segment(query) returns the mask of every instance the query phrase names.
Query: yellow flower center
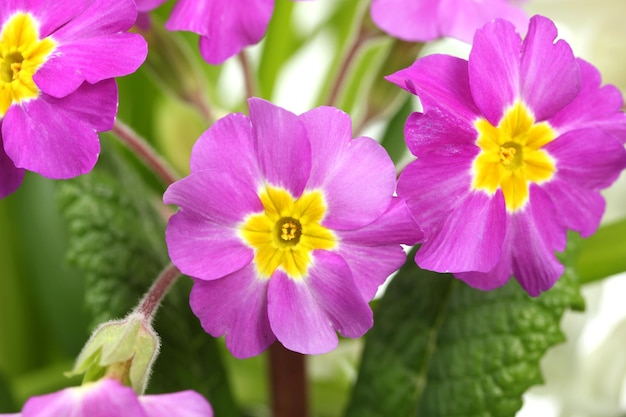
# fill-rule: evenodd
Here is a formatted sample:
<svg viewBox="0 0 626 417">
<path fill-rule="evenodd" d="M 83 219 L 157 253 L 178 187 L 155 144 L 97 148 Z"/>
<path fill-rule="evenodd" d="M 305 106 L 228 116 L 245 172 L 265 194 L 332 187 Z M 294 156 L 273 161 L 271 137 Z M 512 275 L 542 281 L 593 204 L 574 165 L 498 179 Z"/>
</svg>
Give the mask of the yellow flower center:
<svg viewBox="0 0 626 417">
<path fill-rule="evenodd" d="M 39 39 L 39 30 L 37 21 L 30 14 L 19 12 L 9 18 L 2 27 L 0 34 L 0 117 L 4 116 L 12 104 L 38 97 L 39 91 L 32 78 L 36 71 L 41 67 L 57 44 L 51 38 Z"/>
<path fill-rule="evenodd" d="M 296 200 L 284 189 L 267 186 L 259 194 L 265 212 L 251 215 L 247 217 L 240 227 L 240 237 L 255 251 L 254 260 L 257 270 L 262 277 L 269 278 L 278 267 L 284 270 L 290 278 L 297 279 L 305 277 L 312 260 L 311 251 L 318 249 L 330 250 L 336 246 L 337 240 L 333 233 L 328 229 L 320 225 L 326 211 L 322 193 L 318 191 L 306 192 Z"/>
<path fill-rule="evenodd" d="M 506 112 L 496 128 L 485 119 L 480 119 L 475 122 L 475 126 L 478 132 L 477 144 L 481 150 L 473 162 L 472 169 L 473 174 L 472 189 L 484 191 L 493 195 L 498 189 L 502 190 L 508 212 L 514 212 L 524 207 L 529 197 L 529 187 L 531 183 L 542 183 L 551 179 L 556 171 L 555 162 L 545 149 L 540 149 L 556 138 L 556 133 L 547 122 L 535 123 L 534 116 L 522 103 L 517 102 Z"/>
</svg>

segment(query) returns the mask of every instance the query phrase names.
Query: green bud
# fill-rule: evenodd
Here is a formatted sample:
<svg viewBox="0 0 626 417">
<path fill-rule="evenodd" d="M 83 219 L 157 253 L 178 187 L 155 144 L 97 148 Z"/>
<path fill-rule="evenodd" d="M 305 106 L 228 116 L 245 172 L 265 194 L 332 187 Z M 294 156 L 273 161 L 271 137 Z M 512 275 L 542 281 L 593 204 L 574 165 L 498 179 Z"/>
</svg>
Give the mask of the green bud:
<svg viewBox="0 0 626 417">
<path fill-rule="evenodd" d="M 145 322 L 143 315 L 137 313 L 133 313 L 121 320 L 110 321 L 102 324 L 95 330 L 79 355 L 72 371 L 68 372 L 68 376 L 84 374 L 84 382 L 89 382 L 97 380 L 105 376 L 119 380 L 121 383 L 129 385 L 139 394 L 143 394 L 153 363 L 159 353 L 160 343 L 158 336 L 149 323 Z"/>
</svg>

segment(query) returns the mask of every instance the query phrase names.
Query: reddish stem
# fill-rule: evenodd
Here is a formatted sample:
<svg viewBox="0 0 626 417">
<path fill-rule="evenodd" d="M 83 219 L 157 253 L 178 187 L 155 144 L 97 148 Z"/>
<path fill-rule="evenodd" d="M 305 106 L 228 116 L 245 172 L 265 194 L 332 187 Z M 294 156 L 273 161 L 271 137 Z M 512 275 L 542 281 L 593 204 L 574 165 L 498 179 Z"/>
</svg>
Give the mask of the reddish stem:
<svg viewBox="0 0 626 417">
<path fill-rule="evenodd" d="M 269 347 L 269 359 L 272 403 L 273 417 L 309 417 L 308 402 L 308 391 L 305 359 L 305 355 L 288 350 L 280 342 L 276 342 Z"/>
<path fill-rule="evenodd" d="M 116 120 L 112 129 L 112 133 L 114 134 L 145 163 L 148 167 L 152 169 L 155 174 L 161 178 L 165 185 L 169 185 L 179 179 L 179 177 L 164 159 L 158 155 L 149 143 L 123 122 Z"/>
<path fill-rule="evenodd" d="M 175 265 L 170 264 L 162 271 L 138 305 L 135 310 L 138 313 L 144 317 L 144 322 L 151 323 L 162 300 L 176 280 L 180 277 L 181 273 Z"/>
</svg>

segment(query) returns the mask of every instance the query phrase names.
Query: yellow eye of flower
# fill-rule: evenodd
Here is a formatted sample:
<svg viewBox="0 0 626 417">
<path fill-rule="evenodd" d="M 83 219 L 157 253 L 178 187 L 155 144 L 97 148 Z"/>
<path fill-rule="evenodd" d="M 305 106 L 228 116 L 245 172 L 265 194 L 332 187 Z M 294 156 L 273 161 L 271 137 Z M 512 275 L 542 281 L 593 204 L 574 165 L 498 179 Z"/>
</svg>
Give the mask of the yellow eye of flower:
<svg viewBox="0 0 626 417">
<path fill-rule="evenodd" d="M 290 278 L 298 279 L 305 276 L 311 263 L 311 251 L 318 249 L 330 250 L 336 246 L 337 240 L 333 233 L 328 229 L 320 225 L 326 211 L 322 193 L 318 191 L 306 192 L 296 200 L 284 189 L 266 186 L 259 195 L 265 212 L 248 216 L 240 227 L 240 235 L 246 244 L 255 250 L 254 262 L 257 270 L 261 276 L 269 278 L 277 268 L 282 268 Z"/>
<path fill-rule="evenodd" d="M 476 143 L 481 150 L 473 162 L 472 168 L 473 174 L 472 189 L 484 191 L 493 195 L 498 189 L 502 189 L 506 205 L 507 211 L 513 212 L 523 208 L 529 197 L 529 183 L 542 183 L 551 179 L 556 171 L 555 163 L 549 153 L 541 148 L 556 138 L 556 134 L 547 122 L 536 123 L 531 113 L 523 104 L 518 102 L 506 112 L 497 127 L 484 119 L 480 119 L 474 123 L 478 133 Z"/>
<path fill-rule="evenodd" d="M 56 46 L 56 42 L 49 38 L 39 40 L 39 30 L 37 22 L 30 14 L 20 12 L 15 14 L 5 22 L 0 33 L 0 117 L 4 116 L 12 104 L 38 97 L 39 91 L 32 79 L 35 73 L 47 59 Z"/>
</svg>

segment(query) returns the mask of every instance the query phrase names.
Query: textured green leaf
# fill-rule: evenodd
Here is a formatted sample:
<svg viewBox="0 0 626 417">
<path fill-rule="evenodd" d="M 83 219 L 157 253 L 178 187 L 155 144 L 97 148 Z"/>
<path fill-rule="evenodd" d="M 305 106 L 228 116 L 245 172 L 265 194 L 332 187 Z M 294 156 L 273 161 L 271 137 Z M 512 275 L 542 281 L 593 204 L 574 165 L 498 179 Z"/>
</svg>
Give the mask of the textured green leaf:
<svg viewBox="0 0 626 417">
<path fill-rule="evenodd" d="M 59 192 L 59 201 L 70 231 L 70 241 L 67 260 L 83 272 L 86 280 L 86 305 L 93 318 L 93 326 L 104 321 L 123 317 L 132 310 L 157 276 L 169 262 L 164 237 L 165 222 L 158 210 L 165 210 L 160 201 L 161 196 L 154 195 L 114 146 L 105 146 L 97 167 L 90 174 L 62 183 Z M 166 392 L 193 389 L 209 397 L 217 416 L 238 416 L 230 390 L 225 370 L 215 340 L 204 332 L 189 307 L 188 301 L 190 281 L 183 277 L 170 291 L 157 314 L 155 329 L 161 338 L 162 346 L 147 392 Z"/>
<path fill-rule="evenodd" d="M 567 308 L 584 309 L 584 302 L 580 294 L 574 270 L 570 266 L 553 289 L 534 299 L 528 296 L 514 280 L 502 288 L 488 292 L 473 289 L 448 274 L 444 275 L 417 269 L 410 256 L 409 260 L 390 284 L 376 311 L 374 327 L 367 337 L 359 377 L 346 415 L 358 417 L 382 416 L 459 417 L 513 417 L 522 404 L 522 394 L 532 385 L 542 383 L 539 360 L 552 345 L 565 341 L 558 323 Z M 574 257 L 571 242 L 568 251 L 562 258 L 571 266 Z"/>
</svg>

